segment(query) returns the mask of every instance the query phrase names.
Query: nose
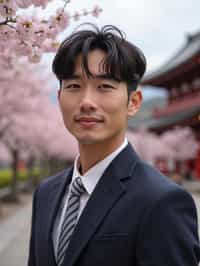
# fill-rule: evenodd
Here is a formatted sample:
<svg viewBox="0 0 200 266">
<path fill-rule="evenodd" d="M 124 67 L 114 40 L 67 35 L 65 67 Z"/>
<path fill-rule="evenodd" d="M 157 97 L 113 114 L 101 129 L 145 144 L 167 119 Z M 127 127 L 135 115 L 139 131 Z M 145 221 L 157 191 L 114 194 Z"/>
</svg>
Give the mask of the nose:
<svg viewBox="0 0 200 266">
<path fill-rule="evenodd" d="M 82 98 L 80 104 L 80 110 L 83 112 L 88 112 L 93 111 L 97 109 L 97 106 L 95 101 L 95 97 L 94 93 L 90 90 L 85 90 L 84 95 L 83 93 Z"/>
</svg>

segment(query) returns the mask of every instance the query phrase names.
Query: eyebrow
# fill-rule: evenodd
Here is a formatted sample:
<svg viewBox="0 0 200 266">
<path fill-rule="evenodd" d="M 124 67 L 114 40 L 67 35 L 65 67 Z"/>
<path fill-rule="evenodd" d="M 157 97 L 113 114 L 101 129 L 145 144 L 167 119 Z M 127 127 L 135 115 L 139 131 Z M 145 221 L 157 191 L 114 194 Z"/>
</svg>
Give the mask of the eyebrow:
<svg viewBox="0 0 200 266">
<path fill-rule="evenodd" d="M 92 75 L 93 78 L 98 79 L 102 79 L 113 80 L 117 82 L 120 82 L 120 79 L 115 78 L 108 74 L 99 74 L 97 75 Z M 71 76 L 65 79 L 66 80 L 78 80 L 82 79 L 82 76 L 81 75 L 73 74 Z"/>
</svg>

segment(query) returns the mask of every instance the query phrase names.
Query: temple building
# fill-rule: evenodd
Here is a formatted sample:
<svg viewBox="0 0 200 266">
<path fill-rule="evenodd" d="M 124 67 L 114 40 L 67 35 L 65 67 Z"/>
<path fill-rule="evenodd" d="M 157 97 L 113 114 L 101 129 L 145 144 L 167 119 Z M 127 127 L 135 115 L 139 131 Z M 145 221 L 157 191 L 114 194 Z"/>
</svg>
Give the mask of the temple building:
<svg viewBox="0 0 200 266">
<path fill-rule="evenodd" d="M 145 76 L 142 83 L 143 85 L 148 85 L 160 88 L 161 87 L 167 89 L 168 95 L 167 104 L 157 107 L 152 110 L 151 115 L 145 122 L 145 125 L 151 130 L 159 134 L 176 126 L 188 126 L 192 128 L 200 144 L 200 32 L 187 36 L 185 43 L 181 49 L 169 60 L 155 71 Z M 200 148 L 196 159 L 191 164 L 196 177 L 200 179 Z"/>
</svg>

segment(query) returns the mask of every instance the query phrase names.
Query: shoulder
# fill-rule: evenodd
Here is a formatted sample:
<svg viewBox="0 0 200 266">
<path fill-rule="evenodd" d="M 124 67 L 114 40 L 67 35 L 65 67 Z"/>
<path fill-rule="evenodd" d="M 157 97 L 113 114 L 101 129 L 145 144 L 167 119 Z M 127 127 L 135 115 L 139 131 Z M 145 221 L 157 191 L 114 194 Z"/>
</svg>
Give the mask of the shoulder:
<svg viewBox="0 0 200 266">
<path fill-rule="evenodd" d="M 152 221 L 161 221 L 161 218 L 167 221 L 172 218 L 179 220 L 181 217 L 186 219 L 185 216 L 191 217 L 188 220 L 192 219 L 194 223 L 197 219 L 197 212 L 194 200 L 191 194 L 182 187 L 174 182 L 154 168 L 146 163 L 141 161 L 136 166 L 134 175 L 138 177 L 136 186 L 140 187 L 140 198 L 140 202 L 144 211 L 144 223 L 149 223 L 150 216 L 152 219 Z"/>
<path fill-rule="evenodd" d="M 139 161 L 136 166 L 132 174 L 133 179 L 137 178 L 136 183 L 139 192 L 142 198 L 147 205 L 150 210 L 156 204 L 169 204 L 176 200 L 182 201 L 186 201 L 193 205 L 193 199 L 191 195 L 184 189 L 169 178 L 165 176 L 156 169 L 150 165 L 142 161 Z"/>
<path fill-rule="evenodd" d="M 164 176 L 155 169 L 145 163 L 141 162 L 136 167 L 135 171 L 138 176 L 139 184 L 141 188 L 140 193 L 141 195 L 139 203 L 142 204 L 142 215 L 140 215 L 140 220 L 138 228 L 137 243 L 137 258 L 141 263 L 143 265 L 183 265 L 186 260 L 188 261 L 187 265 L 196 265 L 197 257 L 199 261 L 200 253 L 198 234 L 197 211 L 192 196 L 180 186 L 176 184 L 168 178 Z"/>
<path fill-rule="evenodd" d="M 47 192 L 50 190 L 54 187 L 62 183 L 66 180 L 67 176 L 69 175 L 72 168 L 70 167 L 66 169 L 57 173 L 54 175 L 48 177 L 41 181 L 41 182 L 38 186 L 36 190 L 37 193 L 42 193 Z"/>
</svg>

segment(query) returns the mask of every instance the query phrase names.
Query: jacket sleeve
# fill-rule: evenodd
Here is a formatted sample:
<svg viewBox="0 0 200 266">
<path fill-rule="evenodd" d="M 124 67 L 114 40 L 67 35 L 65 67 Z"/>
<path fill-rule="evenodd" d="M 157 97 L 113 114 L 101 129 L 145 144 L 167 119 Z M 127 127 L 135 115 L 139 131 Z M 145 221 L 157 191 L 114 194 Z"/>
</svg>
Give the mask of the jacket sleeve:
<svg viewBox="0 0 200 266">
<path fill-rule="evenodd" d="M 140 227 L 138 238 L 137 255 L 138 265 L 143 266 L 197 266 L 200 259 L 200 250 L 198 234 L 197 214 L 195 205 L 192 196 L 182 189 L 177 188 L 169 192 L 158 201 L 147 213 Z"/>
<path fill-rule="evenodd" d="M 35 251 L 35 220 L 36 204 L 36 199 L 37 189 L 34 193 L 33 198 L 32 209 L 32 213 L 31 230 L 30 235 L 29 248 L 28 265 L 29 266 L 36 266 Z"/>
</svg>

